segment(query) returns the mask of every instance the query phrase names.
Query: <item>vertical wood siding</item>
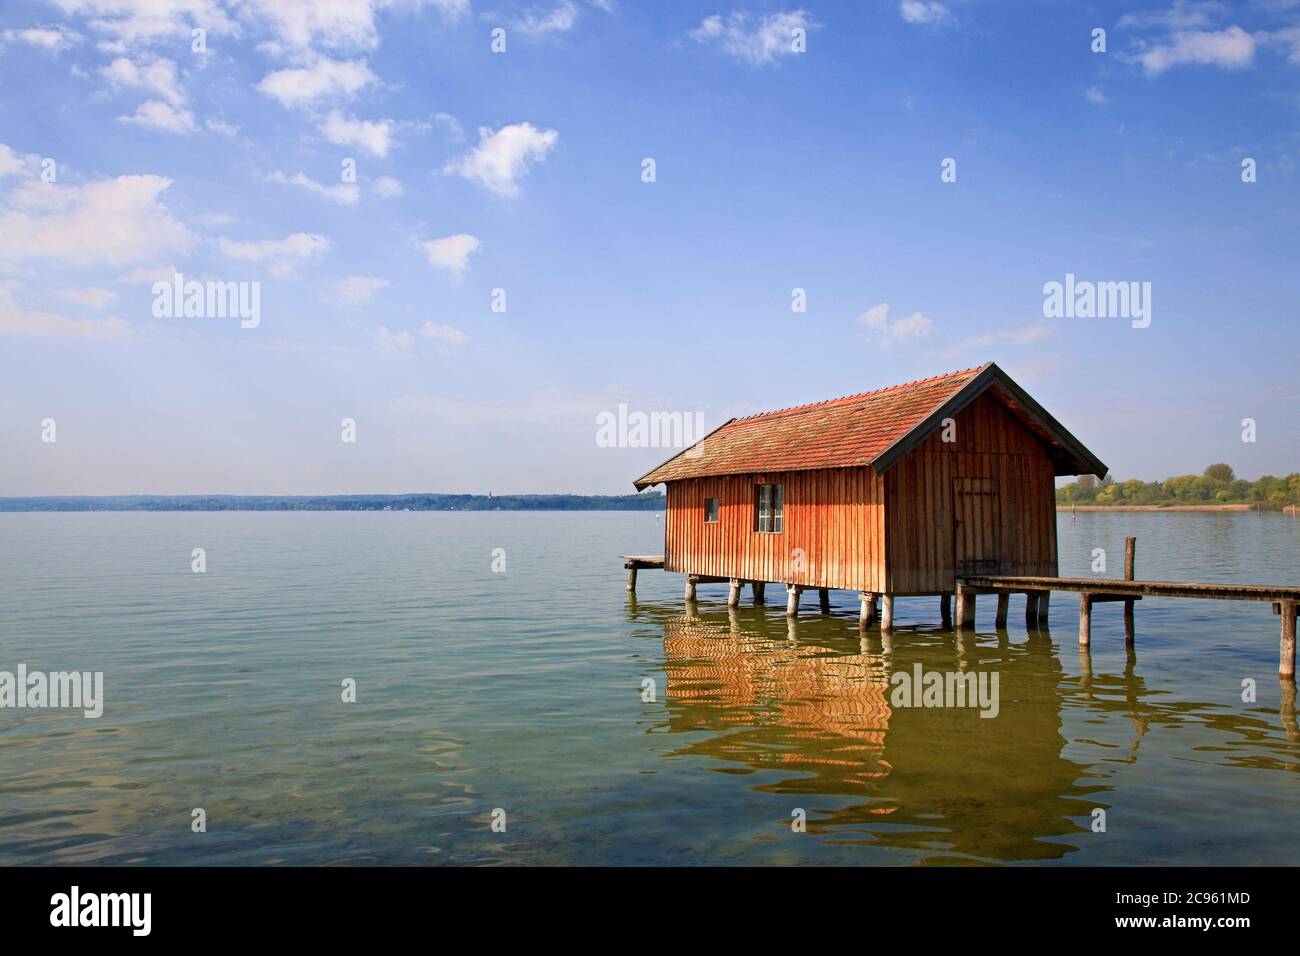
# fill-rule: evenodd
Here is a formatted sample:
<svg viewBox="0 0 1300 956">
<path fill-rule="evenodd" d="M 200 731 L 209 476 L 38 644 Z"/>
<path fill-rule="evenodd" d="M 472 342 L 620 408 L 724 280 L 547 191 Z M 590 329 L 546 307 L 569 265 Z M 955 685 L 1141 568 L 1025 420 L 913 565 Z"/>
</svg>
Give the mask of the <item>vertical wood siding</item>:
<svg viewBox="0 0 1300 956">
<path fill-rule="evenodd" d="M 867 467 L 689 479 L 667 483 L 665 566 L 667 570 L 703 575 L 844 589 L 880 590 L 884 581 L 884 481 Z M 754 532 L 754 486 L 760 482 L 784 485 L 784 530 L 780 533 Z M 719 498 L 719 520 L 715 523 L 704 522 L 704 499 Z"/>
<path fill-rule="evenodd" d="M 956 442 L 944 443 L 938 429 L 882 477 L 865 467 L 688 479 L 668 483 L 665 540 L 666 570 L 710 576 L 902 594 L 944 593 L 954 589 L 958 553 L 997 561 L 997 568 L 984 573 L 1057 575 L 1056 511 L 1053 469 L 1043 443 L 996 399 L 983 394 L 956 416 Z M 755 484 L 784 484 L 784 531 L 779 534 L 754 532 Z M 719 521 L 704 522 L 706 497 L 719 498 Z M 803 568 L 799 567 L 796 549 L 803 549 Z"/>
<path fill-rule="evenodd" d="M 1057 575 L 1055 492 L 1052 466 L 1042 442 L 997 400 L 983 394 L 956 416 L 956 442 L 943 443 L 937 430 L 886 474 L 887 589 L 891 594 L 948 592 L 955 586 L 957 554 L 994 558 L 999 566 L 989 574 Z M 967 494 L 956 498 L 954 488 Z"/>
</svg>

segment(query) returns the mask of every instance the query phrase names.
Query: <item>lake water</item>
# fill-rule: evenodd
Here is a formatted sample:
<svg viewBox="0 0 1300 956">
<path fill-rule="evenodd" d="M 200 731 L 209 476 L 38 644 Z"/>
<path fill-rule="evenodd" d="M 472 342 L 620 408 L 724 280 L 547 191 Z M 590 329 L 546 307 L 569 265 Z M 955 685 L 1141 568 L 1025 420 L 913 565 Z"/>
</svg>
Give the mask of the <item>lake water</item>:
<svg viewBox="0 0 1300 956">
<path fill-rule="evenodd" d="M 97 720 L 66 711 L 0 709 L 0 863 L 317 864 L 1290 864 L 1300 823 L 1300 739 L 1291 695 L 1277 681 L 1278 621 L 1265 604 L 1147 599 L 1138 604 L 1136 654 L 1125 655 L 1120 604 L 1095 607 L 1090 660 L 1077 647 L 1077 602 L 1056 594 L 1050 631 L 1027 632 L 1015 597 L 1008 632 L 994 631 L 994 599 L 981 598 L 974 635 L 941 631 L 936 599 L 899 599 L 893 640 L 858 633 L 856 594 L 835 591 L 833 614 L 819 615 L 814 591 L 793 629 L 784 617 L 784 593 L 769 587 L 769 607 L 726 610 L 726 585 L 701 586 L 697 616 L 686 617 L 680 575 L 643 570 L 634 602 L 627 597 L 619 554 L 662 551 L 662 518 L 652 513 L 96 513 L 0 515 L 0 669 L 104 671 L 105 714 Z M 1122 573 L 1124 535 L 1136 534 L 1138 577 L 1297 584 L 1300 522 L 1279 514 L 1060 514 L 1061 574 L 1088 575 L 1094 547 L 1107 549 L 1110 577 Z M 888 678 L 919 664 L 927 671 L 998 672 L 1001 711 L 990 720 L 971 709 L 891 707 Z M 207 573 L 191 573 L 191 551 L 206 549 Z M 1242 703 L 1242 679 L 1257 681 L 1258 701 Z M 343 679 L 356 680 L 356 703 L 341 700 Z M 202 807 L 208 830 L 192 832 L 192 809 Z M 1105 810 L 1106 832 L 1092 832 L 1093 810 Z M 494 548 L 505 549 L 505 573 L 492 571 Z M 505 833 L 491 829 L 495 809 L 505 810 Z M 790 826 L 802 810 L 807 832 Z"/>
</svg>

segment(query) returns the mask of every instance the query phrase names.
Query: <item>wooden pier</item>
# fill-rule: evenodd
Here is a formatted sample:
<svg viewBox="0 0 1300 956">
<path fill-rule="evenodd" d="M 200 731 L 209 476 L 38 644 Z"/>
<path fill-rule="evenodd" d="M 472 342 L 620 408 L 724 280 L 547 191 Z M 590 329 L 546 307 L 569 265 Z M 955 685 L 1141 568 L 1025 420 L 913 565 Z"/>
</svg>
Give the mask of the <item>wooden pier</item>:
<svg viewBox="0 0 1300 956">
<path fill-rule="evenodd" d="M 1126 540 L 1125 578 L 1095 578 L 1012 575 L 959 575 L 956 579 L 956 613 L 954 618 L 949 594 L 940 593 L 940 611 L 944 627 L 970 628 L 974 626 L 977 595 L 994 593 L 998 598 L 995 627 L 1005 629 L 1011 594 L 1026 595 L 1026 625 L 1031 628 L 1047 622 L 1052 591 L 1079 594 L 1079 645 L 1086 650 L 1091 644 L 1092 605 L 1103 603 L 1124 603 L 1125 644 L 1134 644 L 1134 603 L 1146 597 L 1186 598 L 1269 603 L 1273 614 L 1280 616 L 1279 676 L 1286 680 L 1295 680 L 1297 616 L 1300 612 L 1300 587 L 1247 584 L 1138 580 L 1134 577 L 1135 538 Z M 685 599 L 695 602 L 697 583 L 729 583 L 727 607 L 738 607 L 743 586 L 750 584 L 755 606 L 764 605 L 765 582 L 722 577 L 690 574 L 686 575 Z M 861 593 L 860 627 L 865 629 L 878 619 L 883 632 L 893 628 L 895 594 Z M 639 569 L 665 569 L 664 556 L 623 556 L 628 573 L 627 590 L 634 593 Z M 802 592 L 815 589 L 787 583 L 787 616 L 796 617 Z M 830 612 L 829 588 L 817 588 L 821 613 Z"/>
</svg>

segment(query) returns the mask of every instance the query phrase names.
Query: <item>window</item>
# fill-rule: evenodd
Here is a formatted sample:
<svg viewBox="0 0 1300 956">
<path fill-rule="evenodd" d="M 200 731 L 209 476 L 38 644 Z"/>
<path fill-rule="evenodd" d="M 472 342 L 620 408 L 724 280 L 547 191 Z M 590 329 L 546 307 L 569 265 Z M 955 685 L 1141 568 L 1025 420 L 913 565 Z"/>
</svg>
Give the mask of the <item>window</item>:
<svg viewBox="0 0 1300 956">
<path fill-rule="evenodd" d="M 760 484 L 755 486 L 755 532 L 781 533 L 783 529 L 783 486 L 779 484 Z"/>
<path fill-rule="evenodd" d="M 704 519 L 706 523 L 714 523 L 718 522 L 719 506 L 719 499 L 715 497 L 705 498 L 705 505 L 704 509 L 705 515 Z"/>
</svg>

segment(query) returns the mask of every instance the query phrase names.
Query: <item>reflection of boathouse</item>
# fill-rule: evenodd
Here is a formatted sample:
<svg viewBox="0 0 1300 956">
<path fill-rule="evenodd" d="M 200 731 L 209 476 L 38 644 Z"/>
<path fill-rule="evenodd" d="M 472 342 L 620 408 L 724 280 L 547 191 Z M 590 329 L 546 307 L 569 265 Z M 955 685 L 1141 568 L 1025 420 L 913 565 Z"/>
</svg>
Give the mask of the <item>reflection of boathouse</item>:
<svg viewBox="0 0 1300 956">
<path fill-rule="evenodd" d="M 836 795 L 862 798 L 828 814 L 809 815 L 809 830 L 911 851 L 936 851 L 997 860 L 1051 859 L 1065 855 L 1072 847 L 1050 838 L 1076 833 L 1096 802 L 1083 801 L 1085 768 L 1062 756 L 1061 709 L 1062 668 L 1045 637 L 1023 645 L 959 643 L 949 635 L 921 635 L 889 650 L 873 639 L 845 647 L 841 636 L 809 643 L 814 628 L 801 626 L 799 642 L 787 641 L 785 625 L 767 635 L 765 621 L 745 619 L 743 628 L 734 618 L 678 618 L 663 625 L 670 732 L 708 735 L 674 751 L 680 755 L 704 756 L 761 773 L 755 790 L 794 795 Z M 891 708 L 889 676 L 920 663 L 927 671 L 996 670 L 1000 675 L 1000 710 L 996 719 L 982 719 L 977 709 Z"/>
</svg>

